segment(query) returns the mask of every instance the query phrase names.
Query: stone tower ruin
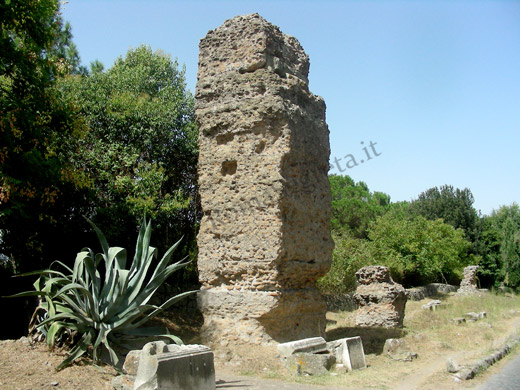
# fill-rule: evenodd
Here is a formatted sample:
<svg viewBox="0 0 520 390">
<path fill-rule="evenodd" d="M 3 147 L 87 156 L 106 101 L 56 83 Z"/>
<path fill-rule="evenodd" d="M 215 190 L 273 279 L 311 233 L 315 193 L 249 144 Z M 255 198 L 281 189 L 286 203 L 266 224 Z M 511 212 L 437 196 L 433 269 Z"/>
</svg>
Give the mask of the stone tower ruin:
<svg viewBox="0 0 520 390">
<path fill-rule="evenodd" d="M 317 279 L 328 271 L 333 247 L 329 225 L 331 210 L 330 188 L 327 175 L 330 150 L 328 128 L 325 121 L 325 104 L 322 98 L 314 95 L 308 89 L 309 59 L 296 39 L 285 34 L 257 14 L 231 18 L 201 40 L 196 95 L 196 117 L 199 129 L 199 184 L 203 216 L 198 237 L 198 261 L 199 277 L 202 287 L 198 299 L 204 318 L 203 336 L 206 342 L 215 344 L 244 343 L 264 344 L 322 335 L 325 328 L 325 303 L 314 285 Z"/>
</svg>

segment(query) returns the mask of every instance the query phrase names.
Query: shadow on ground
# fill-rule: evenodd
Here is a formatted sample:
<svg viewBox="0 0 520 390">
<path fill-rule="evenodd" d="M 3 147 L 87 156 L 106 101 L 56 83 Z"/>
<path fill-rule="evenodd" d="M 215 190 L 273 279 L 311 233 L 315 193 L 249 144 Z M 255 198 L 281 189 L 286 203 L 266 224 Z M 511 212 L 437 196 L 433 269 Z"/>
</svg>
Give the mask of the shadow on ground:
<svg viewBox="0 0 520 390">
<path fill-rule="evenodd" d="M 367 354 L 382 354 L 385 340 L 391 338 L 400 338 L 406 335 L 406 331 L 402 329 L 391 329 L 375 327 L 361 328 L 363 327 L 343 327 L 333 329 L 326 332 L 326 340 L 330 341 L 344 338 L 360 336 L 362 340 L 364 351 Z"/>
</svg>

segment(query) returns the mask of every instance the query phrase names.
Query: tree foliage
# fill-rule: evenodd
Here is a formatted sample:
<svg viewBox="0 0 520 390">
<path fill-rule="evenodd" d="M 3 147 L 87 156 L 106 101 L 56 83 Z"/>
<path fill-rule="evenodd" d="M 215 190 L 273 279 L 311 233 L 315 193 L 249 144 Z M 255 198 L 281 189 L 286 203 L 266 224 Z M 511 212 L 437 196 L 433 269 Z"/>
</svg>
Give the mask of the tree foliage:
<svg viewBox="0 0 520 390">
<path fill-rule="evenodd" d="M 516 202 L 509 206 L 503 206 L 498 209 L 493 211 L 490 216 L 484 218 L 484 224 L 483 233 L 487 241 L 485 257 L 487 261 L 481 272 L 483 277 L 494 276 L 494 286 L 502 284 L 509 287 L 516 287 L 520 286 L 520 208 Z"/>
<path fill-rule="evenodd" d="M 61 86 L 65 94 L 75 102 L 86 119 L 91 131 L 82 142 L 82 153 L 73 160 L 77 170 L 88 172 L 95 190 L 95 196 L 92 200 L 92 217 L 105 232 L 110 240 L 128 246 L 128 239 L 135 230 L 136 223 L 146 214 L 154 220 L 160 241 L 158 246 L 163 250 L 183 234 L 187 235 L 187 241 L 193 243 L 198 215 L 196 177 L 197 153 L 197 132 L 194 120 L 194 101 L 185 84 L 184 70 L 179 70 L 177 62 L 161 52 L 153 52 L 148 46 L 141 46 L 134 50 L 129 50 L 125 57 L 120 57 L 111 68 L 104 73 L 98 63 L 94 64 L 90 76 L 71 76 L 65 79 Z"/>
<path fill-rule="evenodd" d="M 332 210 L 331 229 L 338 232 L 346 230 L 354 237 L 361 238 L 366 238 L 369 224 L 377 217 L 383 214 L 387 210 L 390 203 L 390 196 L 381 192 L 371 192 L 368 187 L 364 182 L 355 183 L 349 176 L 330 175 L 329 178 L 331 188 L 332 202 Z"/>
<path fill-rule="evenodd" d="M 477 212 L 473 206 L 474 198 L 470 190 L 467 188 L 461 190 L 450 185 L 444 185 L 439 188 L 435 187 L 429 189 L 419 195 L 418 198 L 410 203 L 409 212 L 413 215 L 419 215 L 431 220 L 435 220 L 441 218 L 447 223 L 451 225 L 455 228 L 464 230 L 467 238 L 473 241 L 477 235 L 478 227 L 478 216 Z"/>
<path fill-rule="evenodd" d="M 64 237 L 57 232 L 66 232 L 70 226 L 67 222 L 73 220 L 80 207 L 77 202 L 78 194 L 85 183 L 81 172 L 76 172 L 70 163 L 71 157 L 77 150 L 76 140 L 82 137 L 86 131 L 83 120 L 56 87 L 56 80 L 69 71 L 70 66 L 59 50 L 67 50 L 67 36 L 63 36 L 63 24 L 59 14 L 59 2 L 54 0 L 20 0 L 2 3 L 0 7 L 0 45 L 2 54 L 0 66 L 0 253 L 9 258 L 19 271 L 32 269 L 44 259 L 52 258 L 60 252 L 58 240 Z"/>
<path fill-rule="evenodd" d="M 445 223 L 440 219 L 431 221 L 421 216 L 410 218 L 399 212 L 389 212 L 375 220 L 369 231 L 370 244 L 373 258 L 373 264 L 387 265 L 395 279 L 408 286 L 415 286 L 427 283 L 441 281 L 448 282 L 456 279 L 465 263 L 466 254 L 470 244 L 464 237 L 463 231 Z"/>
<path fill-rule="evenodd" d="M 464 231 L 444 222 L 441 218 L 430 220 L 409 210 L 413 206 L 408 202 L 390 203 L 389 195 L 370 191 L 364 182 L 355 183 L 351 178 L 332 175 L 330 179 L 332 196 L 332 234 L 335 244 L 331 267 L 328 273 L 318 281 L 318 286 L 322 292 L 340 294 L 353 291 L 356 287 L 355 272 L 365 265 L 384 265 L 388 266 L 395 280 L 407 286 L 415 286 L 432 282 L 443 282 L 458 283 L 463 266 L 475 259 L 468 256 L 468 250 L 471 244 L 466 238 Z"/>
<path fill-rule="evenodd" d="M 342 294 L 351 292 L 355 290 L 357 286 L 357 282 L 355 274 L 358 270 L 364 266 L 374 264 L 374 261 L 370 251 L 370 243 L 366 240 L 353 237 L 351 233 L 347 232 L 340 234 L 333 232 L 332 236 L 335 243 L 335 248 L 332 255 L 332 260 L 331 267 L 327 274 L 318 280 L 317 285 L 321 292 L 329 294 Z"/>
</svg>

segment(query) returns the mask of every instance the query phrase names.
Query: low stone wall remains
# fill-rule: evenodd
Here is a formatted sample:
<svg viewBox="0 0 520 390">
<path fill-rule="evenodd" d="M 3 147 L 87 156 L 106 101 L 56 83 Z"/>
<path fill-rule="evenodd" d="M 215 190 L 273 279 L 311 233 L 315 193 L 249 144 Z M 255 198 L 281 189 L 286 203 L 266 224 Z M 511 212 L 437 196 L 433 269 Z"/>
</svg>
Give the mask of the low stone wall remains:
<svg viewBox="0 0 520 390">
<path fill-rule="evenodd" d="M 458 291 L 458 286 L 440 283 L 432 283 L 425 286 L 416 287 L 412 288 L 406 290 L 410 300 L 416 301 L 441 295 L 446 295 L 450 293 L 454 293 Z"/>
</svg>

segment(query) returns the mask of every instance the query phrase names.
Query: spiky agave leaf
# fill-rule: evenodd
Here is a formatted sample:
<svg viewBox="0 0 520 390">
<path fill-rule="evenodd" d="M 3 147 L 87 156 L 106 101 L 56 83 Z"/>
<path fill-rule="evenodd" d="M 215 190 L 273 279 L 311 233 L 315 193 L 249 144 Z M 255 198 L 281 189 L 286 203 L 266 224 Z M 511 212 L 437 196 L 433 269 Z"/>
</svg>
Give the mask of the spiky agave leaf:
<svg viewBox="0 0 520 390">
<path fill-rule="evenodd" d="M 39 295 L 42 299 L 38 309 L 46 311 L 45 318 L 36 326 L 45 336 L 48 345 L 53 348 L 62 333 L 75 331 L 80 337 L 67 358 L 59 365 L 59 370 L 86 353 L 91 346 L 94 361 L 98 360 L 98 349 L 103 345 L 108 351 L 113 364 L 117 364 L 118 358 L 113 345 L 125 345 L 124 340 L 143 340 L 165 338 L 177 343 L 182 343 L 181 339 L 169 333 L 166 328 L 141 328 L 145 323 L 181 299 L 196 292 L 192 291 L 176 295 L 159 306 L 147 304 L 156 291 L 172 273 L 188 264 L 184 259 L 170 265 L 173 252 L 180 245 L 180 240 L 169 249 L 153 268 L 153 263 L 157 256 L 157 249 L 150 246 L 151 232 L 151 223 L 144 218 L 140 227 L 134 257 L 128 269 L 126 251 L 122 248 L 109 246 L 105 236 L 95 224 L 88 220 L 98 237 L 103 252 L 96 254 L 87 247 L 77 254 L 73 269 L 60 262 L 53 263 L 65 268 L 65 273 L 50 269 L 31 272 L 24 275 L 39 275 L 34 291 L 17 294 L 15 296 Z"/>
</svg>

